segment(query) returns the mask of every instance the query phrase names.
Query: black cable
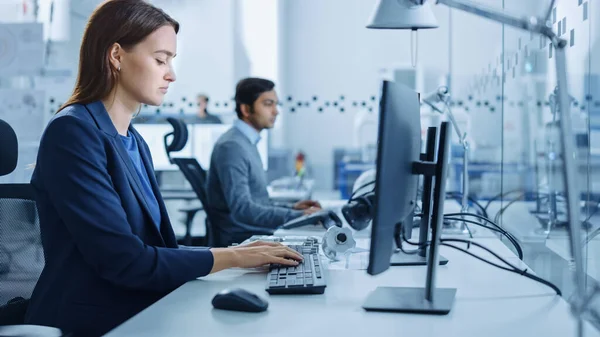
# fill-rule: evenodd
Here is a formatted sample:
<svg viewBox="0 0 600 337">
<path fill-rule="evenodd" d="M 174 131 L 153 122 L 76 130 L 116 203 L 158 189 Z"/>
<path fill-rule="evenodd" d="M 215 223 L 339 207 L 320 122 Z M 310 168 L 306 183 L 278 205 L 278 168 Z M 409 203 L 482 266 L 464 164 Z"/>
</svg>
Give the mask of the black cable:
<svg viewBox="0 0 600 337">
<path fill-rule="evenodd" d="M 521 189 L 516 189 L 514 190 L 513 190 L 501 193 L 496 195 L 489 199 L 484 208 L 487 211 L 488 208 L 492 202 L 509 194 L 510 194 L 524 191 Z"/>
<path fill-rule="evenodd" d="M 443 216 L 471 216 L 485 221 L 493 226 L 498 229 L 500 233 L 504 234 L 507 238 L 515 247 L 521 260 L 523 260 L 523 252 L 521 247 L 516 238 L 509 232 L 500 226 L 496 223 L 487 218 L 475 214 L 467 213 L 448 213 Z"/>
<path fill-rule="evenodd" d="M 447 239 L 440 239 L 440 244 L 446 246 L 459 250 L 481 261 L 501 269 L 521 275 L 546 285 L 553 289 L 561 297 L 562 293 L 559 288 L 552 283 L 534 275 L 527 273 L 528 268 L 522 270 L 510 263 L 488 248 L 476 242 L 470 242 L 470 240 L 456 239 L 449 238 Z M 459 242 L 468 244 L 472 244 L 486 251 L 504 263 L 512 268 L 512 269 L 504 267 L 474 254 L 467 250 L 447 243 L 445 242 Z M 421 247 L 426 246 L 431 244 L 430 240 L 423 245 L 409 241 L 403 233 L 403 239 L 409 244 Z"/>
<path fill-rule="evenodd" d="M 536 276 L 527 272 L 528 269 L 520 269 L 496 254 L 488 248 L 482 245 L 472 241 L 472 244 L 484 250 L 493 255 L 501 261 L 513 268 L 511 269 L 498 265 L 490 261 L 484 259 L 468 251 L 456 246 L 445 243 L 448 242 L 464 242 L 469 240 L 453 239 L 442 239 L 440 244 L 454 248 L 487 263 L 497 267 L 501 269 L 509 271 L 526 277 L 546 285 L 553 289 L 557 294 L 557 295 L 562 296 L 562 293 L 558 287 L 552 283 L 546 280 Z"/>
<path fill-rule="evenodd" d="M 465 222 L 465 227 L 467 230 L 470 238 L 472 239 L 474 238 L 470 229 L 466 224 Z M 414 217 L 422 218 L 423 214 L 422 213 L 418 213 L 413 216 Z M 444 214 L 444 219 L 446 219 L 445 216 Z M 470 248 L 470 246 L 466 247 L 469 248 Z M 462 219 L 461 220 L 462 222 Z"/>
<path fill-rule="evenodd" d="M 487 229 L 496 232 L 503 234 L 505 234 L 505 232 L 500 229 L 489 227 L 481 223 L 476 222 L 471 220 L 456 218 L 446 218 L 452 220 L 469 222 L 470 223 Z M 523 253 L 521 248 L 519 244 L 515 241 L 509 237 L 507 235 L 507 237 L 512 244 L 515 248 L 517 252 L 517 254 L 520 260 L 523 260 Z"/>
<path fill-rule="evenodd" d="M 518 256 L 520 260 L 523 260 L 523 251 L 520 245 L 516 239 L 507 231 L 493 223 L 488 219 L 483 218 L 474 214 L 466 213 L 449 213 L 449 215 L 457 214 L 458 215 L 469 215 L 477 217 L 486 220 L 496 226 L 496 228 L 492 228 L 484 225 L 484 224 L 476 222 L 471 220 L 447 217 L 445 213 L 445 219 L 460 221 L 463 221 L 477 225 L 493 231 L 498 232 L 505 235 L 515 248 Z M 470 244 L 467 242 L 467 249 L 470 249 Z"/>
<path fill-rule="evenodd" d="M 403 245 L 402 247 L 401 241 L 399 245 L 398 245 L 401 252 L 407 255 L 414 255 L 418 253 L 420 249 L 419 247 L 419 249 L 409 250 L 411 251 L 404 250 Z M 405 236 L 403 233 L 403 237 Z"/>
<path fill-rule="evenodd" d="M 482 216 L 488 217 L 487 210 L 476 200 L 470 196 L 466 197 L 472 204 L 478 208 L 481 213 Z M 462 197 L 462 193 L 457 191 L 451 191 L 453 192 L 448 192 L 446 193 L 455 199 L 455 200 L 460 201 Z"/>
<path fill-rule="evenodd" d="M 519 196 L 512 200 L 505 206 L 499 210 L 496 214 L 494 218 L 494 222 L 498 223 L 501 215 L 506 211 L 506 209 L 513 204 L 518 201 L 522 199 L 521 198 L 525 196 L 525 193 L 521 193 Z"/>
</svg>

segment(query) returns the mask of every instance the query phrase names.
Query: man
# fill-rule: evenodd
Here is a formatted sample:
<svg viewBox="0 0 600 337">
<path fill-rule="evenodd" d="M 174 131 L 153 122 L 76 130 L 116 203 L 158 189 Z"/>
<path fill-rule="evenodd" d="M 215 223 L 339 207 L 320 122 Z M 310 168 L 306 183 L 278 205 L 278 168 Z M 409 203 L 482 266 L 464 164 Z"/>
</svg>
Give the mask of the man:
<svg viewBox="0 0 600 337">
<path fill-rule="evenodd" d="M 208 202 L 213 218 L 215 230 L 215 246 L 227 246 L 235 243 L 239 243 L 256 234 L 270 235 L 281 225 L 304 214 L 311 214 L 321 209 L 319 202 L 308 200 L 301 201 L 288 208 L 274 206 L 269 199 L 266 177 L 260 156 L 256 146 L 260 139 L 260 131 L 273 127 L 278 113 L 277 106 L 278 98 L 272 81 L 258 78 L 247 78 L 238 82 L 235 95 L 237 119 L 232 128 L 222 135 L 216 143 L 212 153 L 207 185 Z"/>
<path fill-rule="evenodd" d="M 207 106 L 209 101 L 209 97 L 204 94 L 199 94 L 197 97 L 198 110 L 194 120 L 195 123 L 210 124 L 223 124 L 220 118 L 212 114 L 207 111 Z"/>
</svg>

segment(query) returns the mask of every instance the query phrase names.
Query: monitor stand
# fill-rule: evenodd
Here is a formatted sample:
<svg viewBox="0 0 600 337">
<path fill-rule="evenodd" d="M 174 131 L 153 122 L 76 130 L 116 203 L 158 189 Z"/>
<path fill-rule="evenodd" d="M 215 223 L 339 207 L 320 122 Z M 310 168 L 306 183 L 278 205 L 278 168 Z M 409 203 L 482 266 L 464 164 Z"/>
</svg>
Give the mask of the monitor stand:
<svg viewBox="0 0 600 337">
<path fill-rule="evenodd" d="M 435 185 L 432 190 L 431 180 L 424 186 L 424 194 L 427 194 L 423 212 L 426 216 L 421 219 L 421 234 L 426 234 L 431 223 L 432 234 L 427 256 L 426 284 L 424 288 L 408 287 L 378 287 L 369 295 L 362 308 L 368 311 L 377 311 L 424 314 L 445 315 L 451 311 L 456 294 L 457 288 L 435 288 L 437 266 L 439 262 L 439 255 L 440 235 L 443 219 L 443 205 L 445 197 L 445 184 L 447 176 L 447 167 L 450 139 L 448 128 L 448 122 L 442 122 L 440 129 L 440 142 L 435 165 Z M 429 140 L 435 133 L 434 128 L 428 128 L 428 149 L 431 144 Z M 402 225 L 397 223 L 394 237 L 398 240 Z M 429 235 L 420 235 L 419 244 L 423 247 Z M 423 250 L 419 249 L 417 255 L 423 254 Z"/>
<path fill-rule="evenodd" d="M 412 235 L 414 217 L 408 217 L 404 222 L 396 225 L 394 236 L 396 247 L 392 254 L 390 262 L 390 266 L 422 266 L 427 265 L 429 247 L 423 247 L 429 238 L 429 229 L 432 228 L 431 223 L 432 203 L 434 179 L 431 175 L 423 175 L 422 212 L 419 225 L 419 248 L 407 253 L 403 252 L 400 248 L 402 247 L 402 230 L 409 239 Z M 437 144 L 436 136 L 437 132 L 435 128 L 428 128 L 428 132 L 426 142 L 426 149 L 425 153 L 421 153 L 420 159 L 429 162 L 436 162 Z M 446 265 L 449 260 L 439 255 L 439 265 Z"/>
<path fill-rule="evenodd" d="M 446 315 L 451 311 L 456 293 L 457 288 L 436 288 L 434 291 L 434 301 L 425 300 L 425 288 L 397 287 L 377 287 L 370 295 L 367 300 L 363 305 L 363 308 L 368 311 L 396 312 L 405 313 L 418 313 L 423 314 Z"/>
</svg>

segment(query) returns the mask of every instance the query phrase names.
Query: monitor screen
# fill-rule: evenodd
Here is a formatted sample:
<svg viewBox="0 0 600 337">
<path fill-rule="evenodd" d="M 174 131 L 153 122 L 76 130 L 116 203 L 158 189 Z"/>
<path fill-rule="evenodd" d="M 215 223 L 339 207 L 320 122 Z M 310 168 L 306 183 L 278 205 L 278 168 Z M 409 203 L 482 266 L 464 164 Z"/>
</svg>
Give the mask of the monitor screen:
<svg viewBox="0 0 600 337">
<path fill-rule="evenodd" d="M 184 148 L 180 151 L 171 153 L 171 157 L 196 158 L 203 169 L 208 170 L 212 151 L 216 142 L 222 134 L 233 126 L 229 124 L 187 124 L 189 138 Z M 153 159 L 153 163 L 156 171 L 162 171 L 179 170 L 175 164 L 171 164 L 166 154 L 164 143 L 164 135 L 174 130 L 170 124 L 162 123 L 137 123 L 135 128 L 145 140 L 148 145 Z M 268 169 L 268 130 L 261 131 L 261 138 L 257 146 L 265 171 Z"/>
</svg>

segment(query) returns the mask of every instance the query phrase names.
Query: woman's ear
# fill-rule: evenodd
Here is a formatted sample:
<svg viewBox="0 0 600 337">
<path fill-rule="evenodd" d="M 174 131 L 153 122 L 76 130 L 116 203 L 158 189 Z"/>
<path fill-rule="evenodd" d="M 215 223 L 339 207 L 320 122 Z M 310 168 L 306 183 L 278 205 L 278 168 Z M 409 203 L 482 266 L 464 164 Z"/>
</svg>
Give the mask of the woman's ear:
<svg viewBox="0 0 600 337">
<path fill-rule="evenodd" d="M 120 71 L 122 58 L 123 49 L 122 48 L 119 43 L 114 43 L 109 49 L 108 53 L 109 61 L 113 68 L 119 71 Z"/>
</svg>

